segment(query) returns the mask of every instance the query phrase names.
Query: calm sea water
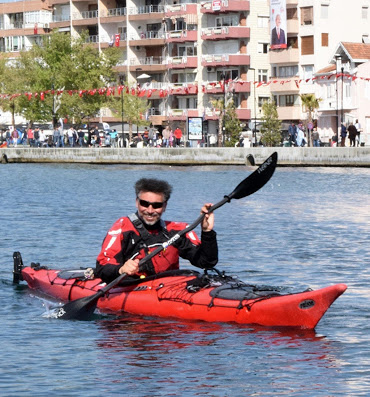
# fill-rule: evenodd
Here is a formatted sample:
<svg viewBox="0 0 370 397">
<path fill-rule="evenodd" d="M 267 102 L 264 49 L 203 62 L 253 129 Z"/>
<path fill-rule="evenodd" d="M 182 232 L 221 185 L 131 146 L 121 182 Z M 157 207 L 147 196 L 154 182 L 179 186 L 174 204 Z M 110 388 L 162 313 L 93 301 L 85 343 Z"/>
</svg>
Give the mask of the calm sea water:
<svg viewBox="0 0 370 397">
<path fill-rule="evenodd" d="M 1 283 L 0 308 L 1 396 L 96 396 L 109 395 L 154 396 L 368 396 L 370 392 L 370 315 L 369 311 L 370 219 L 370 170 L 358 168 L 278 168 L 270 183 L 249 198 L 232 201 L 216 211 L 216 221 L 220 250 L 219 268 L 248 282 L 300 288 L 317 288 L 341 282 L 348 284 L 348 290 L 332 306 L 314 331 L 286 330 L 228 324 L 214 324 L 128 316 L 117 318 L 108 316 L 87 322 L 54 320 L 46 316 L 48 303 L 24 286 L 12 285 L 12 253 L 19 249 L 25 263 L 35 262 L 64 269 L 94 264 L 106 231 L 118 217 L 134 210 L 134 182 L 141 176 L 166 178 L 175 188 L 166 213 L 166 218 L 190 222 L 196 219 L 203 202 L 218 202 L 252 171 L 249 167 L 148 167 L 32 164 L 0 164 L 1 193 L 0 252 Z"/>
</svg>

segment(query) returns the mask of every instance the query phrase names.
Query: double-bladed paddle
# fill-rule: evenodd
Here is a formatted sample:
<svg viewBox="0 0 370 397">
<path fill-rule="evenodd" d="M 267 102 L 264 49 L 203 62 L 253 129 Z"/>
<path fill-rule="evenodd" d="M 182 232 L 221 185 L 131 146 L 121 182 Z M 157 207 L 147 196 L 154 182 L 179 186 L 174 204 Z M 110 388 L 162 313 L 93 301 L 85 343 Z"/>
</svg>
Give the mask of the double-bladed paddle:
<svg viewBox="0 0 370 397">
<path fill-rule="evenodd" d="M 219 202 L 209 208 L 208 212 L 211 213 L 233 199 L 240 199 L 248 196 L 254 193 L 264 186 L 269 181 L 275 170 L 277 162 L 277 152 L 274 152 L 261 166 L 246 178 L 235 188 L 231 194 L 227 195 Z M 118 285 L 127 274 L 123 273 L 118 277 L 93 295 L 69 302 L 57 310 L 56 317 L 62 319 L 69 319 L 86 320 L 90 319 L 97 305 L 99 299 L 103 296 L 111 289 Z M 171 245 L 182 236 L 194 229 L 202 222 L 205 214 L 201 214 L 193 223 L 177 233 L 167 241 L 139 261 L 141 267 L 153 257 Z"/>
</svg>

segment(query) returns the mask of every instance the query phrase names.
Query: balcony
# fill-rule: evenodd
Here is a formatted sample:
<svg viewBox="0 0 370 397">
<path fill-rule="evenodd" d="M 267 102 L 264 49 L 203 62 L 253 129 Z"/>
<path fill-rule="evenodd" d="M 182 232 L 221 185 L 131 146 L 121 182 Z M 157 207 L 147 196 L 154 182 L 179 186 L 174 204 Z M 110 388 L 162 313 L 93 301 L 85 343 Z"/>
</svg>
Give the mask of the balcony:
<svg viewBox="0 0 370 397">
<path fill-rule="evenodd" d="M 168 68 L 171 69 L 197 68 L 198 58 L 197 56 L 178 56 L 180 57 L 176 57 L 168 58 Z"/>
<path fill-rule="evenodd" d="M 251 91 L 251 83 L 240 79 L 239 80 L 233 83 L 233 91 L 236 93 L 250 93 Z"/>
<path fill-rule="evenodd" d="M 240 38 L 250 38 L 250 28 L 243 26 L 225 26 L 223 27 L 211 27 L 203 29 L 202 28 L 201 37 L 204 40 L 220 40 Z"/>
<path fill-rule="evenodd" d="M 250 109 L 242 108 L 237 108 L 236 111 L 237 116 L 239 120 L 250 120 L 251 118 L 251 111 Z"/>
<path fill-rule="evenodd" d="M 221 83 L 218 81 L 207 81 L 209 82 L 205 82 L 205 92 L 208 94 L 221 94 L 224 92 Z"/>
<path fill-rule="evenodd" d="M 175 42 L 179 43 L 180 42 L 193 41 L 197 41 L 197 31 L 193 30 L 192 31 L 184 30 L 180 30 L 176 31 L 171 31 L 166 34 L 166 41 L 170 43 Z"/>
<path fill-rule="evenodd" d="M 129 18 L 130 21 L 144 21 L 148 20 L 149 17 L 151 19 L 149 20 L 158 19 L 162 19 L 164 16 L 165 9 L 164 5 L 146 5 L 148 6 L 132 7 L 128 7 L 127 11 Z"/>
<path fill-rule="evenodd" d="M 272 85 L 271 83 L 270 88 L 271 93 L 292 92 L 296 93 L 300 91 L 299 87 L 299 78 L 300 77 L 296 76 L 295 77 L 275 78 L 271 78 Z"/>
<path fill-rule="evenodd" d="M 187 83 L 181 84 L 183 83 L 178 83 L 176 84 L 171 84 L 169 94 L 172 95 L 194 95 L 198 93 L 198 87 L 196 83 Z"/>
<path fill-rule="evenodd" d="M 213 55 L 206 55 L 202 57 L 202 66 L 218 67 L 227 66 L 231 66 L 250 65 L 250 56 L 246 54 L 231 54 L 219 55 L 215 54 Z"/>
<path fill-rule="evenodd" d="M 202 116 L 199 111 L 198 109 L 170 109 L 168 113 L 168 120 L 171 121 L 186 121 L 188 116 L 189 117 L 200 117 Z"/>
<path fill-rule="evenodd" d="M 96 10 L 92 11 L 83 11 L 79 13 L 77 12 L 72 14 L 72 22 L 73 26 L 94 25 L 98 24 L 98 12 L 99 11 Z"/>
<path fill-rule="evenodd" d="M 302 118 L 301 107 L 302 106 L 287 106 L 285 107 L 277 107 L 278 114 L 278 118 L 281 120 L 298 120 Z"/>
<path fill-rule="evenodd" d="M 122 22 L 122 17 L 127 15 L 126 14 L 127 10 L 124 6 L 124 8 L 103 9 L 100 12 L 100 19 L 101 23 L 107 23 Z"/>
<path fill-rule="evenodd" d="M 129 64 L 129 68 L 130 72 L 135 72 L 139 66 L 142 72 L 156 72 L 163 71 L 167 70 L 168 67 L 166 63 L 166 59 L 162 57 L 142 57 L 138 58 L 130 59 Z"/>
<path fill-rule="evenodd" d="M 283 49 L 270 51 L 269 56 L 271 65 L 272 64 L 284 64 L 295 63 L 299 63 L 299 49 L 295 48 L 289 48 L 287 49 Z"/>
<path fill-rule="evenodd" d="M 245 12 L 250 10 L 250 2 L 247 0 L 221 0 L 219 1 L 207 1 L 201 4 L 201 13 L 211 14 L 214 13 L 219 14 L 217 13 L 240 12 Z"/>
<path fill-rule="evenodd" d="M 162 31 L 143 31 L 143 32 L 132 35 L 130 37 L 129 45 L 132 46 L 153 46 L 164 45 L 165 41 L 166 33 Z"/>
<path fill-rule="evenodd" d="M 221 115 L 221 111 L 217 109 L 211 108 L 205 108 L 204 115 L 205 120 L 217 120 L 219 119 Z"/>
<path fill-rule="evenodd" d="M 299 32 L 299 24 L 298 19 L 288 19 L 287 22 L 287 30 L 292 36 L 292 34 L 296 34 L 296 36 Z"/>
<path fill-rule="evenodd" d="M 165 6 L 165 17 L 169 17 L 180 16 L 186 14 L 186 15 L 193 14 L 196 16 L 197 12 L 197 4 L 193 4 L 189 3 L 187 4 L 174 4 Z"/>
</svg>

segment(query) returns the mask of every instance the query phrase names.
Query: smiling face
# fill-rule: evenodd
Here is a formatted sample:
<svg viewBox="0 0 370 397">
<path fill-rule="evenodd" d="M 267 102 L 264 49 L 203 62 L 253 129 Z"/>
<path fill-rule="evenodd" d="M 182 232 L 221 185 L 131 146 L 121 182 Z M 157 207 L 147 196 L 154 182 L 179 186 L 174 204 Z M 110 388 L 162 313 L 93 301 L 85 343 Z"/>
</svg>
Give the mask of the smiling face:
<svg viewBox="0 0 370 397">
<path fill-rule="evenodd" d="M 153 225 L 159 221 L 162 215 L 165 211 L 167 204 L 162 193 L 144 192 L 140 192 L 136 201 L 136 206 L 138 210 L 139 215 L 144 222 L 148 225 Z M 153 204 L 156 207 L 160 205 L 161 202 L 164 205 L 160 208 L 153 208 Z"/>
</svg>

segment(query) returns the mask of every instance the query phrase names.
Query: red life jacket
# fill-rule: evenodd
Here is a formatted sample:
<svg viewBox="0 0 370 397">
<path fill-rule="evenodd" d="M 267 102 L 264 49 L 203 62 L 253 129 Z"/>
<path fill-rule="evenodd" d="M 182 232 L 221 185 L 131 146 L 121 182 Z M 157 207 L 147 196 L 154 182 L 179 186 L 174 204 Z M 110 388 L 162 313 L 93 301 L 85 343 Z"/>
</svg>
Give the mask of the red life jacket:
<svg viewBox="0 0 370 397">
<path fill-rule="evenodd" d="M 142 259 L 177 232 L 186 228 L 187 224 L 183 223 L 166 221 L 161 221 L 161 228 L 151 231 L 147 230 L 134 213 L 128 217 L 119 218 L 109 231 L 103 243 L 101 251 L 96 260 L 102 265 L 107 264 L 112 264 L 121 265 L 129 259 Z M 179 254 L 178 249 L 174 246 L 170 246 L 152 258 L 150 262 L 145 265 L 143 270 L 143 274 L 148 275 L 171 270 L 179 269 Z M 198 237 L 194 232 L 190 232 L 186 236 L 194 246 L 199 245 L 200 241 Z"/>
</svg>

